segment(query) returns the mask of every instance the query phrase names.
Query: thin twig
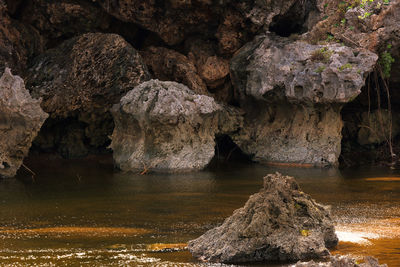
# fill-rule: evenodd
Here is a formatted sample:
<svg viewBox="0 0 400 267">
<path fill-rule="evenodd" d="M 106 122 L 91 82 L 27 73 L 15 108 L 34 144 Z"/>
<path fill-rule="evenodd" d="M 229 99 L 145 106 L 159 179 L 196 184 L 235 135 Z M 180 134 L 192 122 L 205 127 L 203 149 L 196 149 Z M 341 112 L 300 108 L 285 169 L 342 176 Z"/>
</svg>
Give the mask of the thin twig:
<svg viewBox="0 0 400 267">
<path fill-rule="evenodd" d="M 24 164 L 22 162 L 22 165 L 26 170 L 32 174 L 32 178 L 33 182 L 35 182 L 35 178 L 34 178 L 36 174 L 28 167 Z"/>
</svg>

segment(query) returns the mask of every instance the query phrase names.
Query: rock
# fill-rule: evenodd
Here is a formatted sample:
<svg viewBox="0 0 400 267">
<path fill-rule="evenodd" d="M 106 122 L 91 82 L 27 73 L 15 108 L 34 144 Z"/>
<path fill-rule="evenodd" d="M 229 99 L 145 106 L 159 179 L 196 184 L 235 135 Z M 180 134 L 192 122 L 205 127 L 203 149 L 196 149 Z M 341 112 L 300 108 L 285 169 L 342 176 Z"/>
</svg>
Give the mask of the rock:
<svg viewBox="0 0 400 267">
<path fill-rule="evenodd" d="M 114 106 L 112 112 L 115 123 L 111 146 L 116 166 L 125 171 L 137 170 L 171 172 L 194 170 L 199 170 L 205 167 L 213 158 L 215 149 L 215 134 L 226 134 L 234 131 L 241 125 L 240 116 L 232 109 L 225 109 L 210 97 L 196 94 L 184 85 L 173 82 L 151 80 L 141 84 L 129 92 L 121 99 L 120 103 Z"/>
<path fill-rule="evenodd" d="M 264 179 L 264 187 L 257 193 L 251 196 L 243 207 L 234 211 L 233 215 L 226 219 L 222 225 L 210 230 L 198 238 L 188 243 L 188 248 L 194 257 L 204 261 L 230 263 L 272 261 L 294 261 L 304 259 L 325 257 L 329 255 L 327 248 L 335 246 L 338 242 L 328 208 L 317 203 L 308 195 L 301 191 L 294 178 L 277 173 L 267 175 Z"/>
<path fill-rule="evenodd" d="M 28 60 L 40 53 L 43 49 L 43 40 L 39 34 L 32 26 L 24 24 L 10 18 L 8 14 L 6 6 L 3 0 L 0 0 L 0 73 L 3 73 L 6 66 L 12 68 L 15 73 L 22 75 L 26 69 Z"/>
<path fill-rule="evenodd" d="M 35 58 L 31 67 L 27 80 L 28 87 L 34 97 L 43 97 L 42 108 L 49 113 L 54 123 L 67 129 L 69 124 L 80 124 L 82 137 L 86 139 L 79 142 L 87 144 L 86 150 L 79 152 L 76 148 L 74 142 L 64 142 L 65 138 L 51 138 L 57 143 L 52 146 L 70 157 L 81 156 L 86 151 L 107 146 L 108 135 L 112 133 L 113 125 L 109 110 L 113 104 L 117 103 L 124 94 L 139 84 L 149 79 L 150 75 L 138 52 L 120 36 L 115 34 L 88 33 L 71 39 Z M 74 138 L 66 138 L 74 141 L 78 136 L 74 134 Z M 107 125 L 107 127 L 97 127 L 100 125 Z M 61 130 L 62 134 L 69 131 Z M 52 133 L 43 133 L 47 135 L 52 135 Z M 68 148 L 69 144 L 74 147 Z M 50 130 L 51 127 L 44 127 Z M 41 138 L 45 140 L 49 138 Z"/>
<path fill-rule="evenodd" d="M 45 120 L 48 116 L 40 107 L 40 100 L 33 99 L 25 88 L 23 80 L 18 76 L 13 76 L 9 68 L 6 68 L 4 73 L 0 79 L 0 136 L 2 141 L 0 143 L 0 176 L 5 177 L 13 177 L 23 162 L 24 157 L 27 156 L 33 140 L 36 136 Z"/>
<path fill-rule="evenodd" d="M 204 82 L 206 83 L 208 90 L 218 102 L 226 103 L 230 103 L 233 97 L 232 88 L 229 76 L 229 60 L 218 55 L 217 50 L 217 44 L 212 40 L 205 40 L 199 36 L 195 36 L 185 40 L 185 51 L 189 60 L 191 60 L 196 67 L 199 75 Z"/>
<path fill-rule="evenodd" d="M 260 1 L 254 0 L 232 1 L 213 1 L 209 0 L 189 1 L 177 1 L 171 0 L 162 2 L 153 0 L 149 1 L 129 0 L 97 0 L 105 11 L 123 21 L 136 23 L 142 27 L 155 33 L 169 46 L 178 45 L 190 36 L 200 34 L 208 39 L 218 38 L 219 54 L 230 55 L 253 37 L 255 33 L 263 28 L 267 30 L 271 23 L 279 24 L 282 19 L 284 27 L 293 24 L 300 25 L 300 29 L 295 28 L 294 31 L 302 31 L 303 24 L 308 26 L 308 15 L 312 10 L 316 10 L 315 1 L 307 0 L 300 6 L 296 0 L 280 1 Z"/>
<path fill-rule="evenodd" d="M 359 263 L 361 264 L 356 263 L 356 260 L 348 256 L 343 256 L 338 255 L 334 256 L 331 256 L 328 262 L 316 262 L 312 261 L 306 262 L 299 262 L 296 264 L 292 266 L 295 267 L 387 267 L 387 265 L 385 264 L 380 265 L 377 259 L 376 259 L 372 257 L 368 256 L 364 258 L 365 263 Z"/>
<path fill-rule="evenodd" d="M 233 139 L 244 152 L 252 156 L 255 161 L 297 163 L 319 166 L 336 165 L 340 150 L 342 122 L 340 116 L 340 112 L 342 105 L 354 99 L 361 91 L 368 73 L 372 70 L 378 58 L 375 54 L 363 49 L 356 50 L 337 44 L 325 45 L 314 45 L 301 41 L 292 42 L 290 39 L 267 35 L 257 37 L 253 42 L 249 43 L 239 50 L 231 61 L 231 76 L 238 102 L 246 112 L 245 123 L 244 127 Z"/>
<path fill-rule="evenodd" d="M 198 75 L 197 70 L 194 64 L 185 56 L 171 49 L 160 47 L 151 47 L 146 50 L 141 52 L 143 58 L 146 64 L 153 73 L 155 78 L 166 81 L 175 81 L 186 85 L 197 94 L 208 94 L 207 87 L 202 78 Z"/>
<path fill-rule="evenodd" d="M 23 6 L 20 17 L 23 22 L 34 26 L 48 40 L 48 45 L 53 46 L 59 40 L 65 40 L 75 36 L 89 32 L 104 31 L 109 27 L 111 17 L 99 7 L 92 3 L 83 1 L 65 0 L 58 1 L 46 0 L 37 0 L 29 2 Z"/>
</svg>

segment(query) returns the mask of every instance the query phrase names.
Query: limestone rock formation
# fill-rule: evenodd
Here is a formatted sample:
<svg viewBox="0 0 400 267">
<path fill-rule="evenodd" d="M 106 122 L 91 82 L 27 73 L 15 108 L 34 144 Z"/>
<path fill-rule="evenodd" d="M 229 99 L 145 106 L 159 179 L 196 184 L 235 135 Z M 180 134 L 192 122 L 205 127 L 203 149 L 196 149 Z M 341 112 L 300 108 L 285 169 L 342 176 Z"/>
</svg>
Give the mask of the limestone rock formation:
<svg viewBox="0 0 400 267">
<path fill-rule="evenodd" d="M 264 179 L 264 187 L 257 193 L 251 196 L 243 207 L 234 211 L 233 215 L 226 219 L 222 225 L 210 230 L 198 238 L 189 242 L 188 247 L 193 256 L 199 259 L 212 262 L 225 262 L 229 263 L 271 261 L 295 261 L 303 259 L 318 258 L 329 255 L 327 248 L 335 246 L 338 242 L 328 208 L 317 203 L 308 195 L 301 191 L 294 178 L 275 173 L 267 175 Z"/>
<path fill-rule="evenodd" d="M 33 99 L 25 88 L 23 79 L 18 76 L 13 76 L 9 68 L 6 68 L 4 73 L 0 79 L 0 168 L 0 176 L 5 177 L 13 177 L 21 165 L 25 156 L 27 156 L 33 140 L 36 136 L 45 120 L 48 116 L 40 107 L 40 100 Z"/>
<path fill-rule="evenodd" d="M 364 258 L 365 263 L 359 263 L 361 264 L 356 263 L 355 259 L 352 258 L 348 256 L 341 256 L 337 255 L 335 256 L 331 256 L 328 262 L 324 261 L 325 262 L 316 262 L 312 261 L 306 262 L 299 262 L 296 264 L 292 266 L 295 267 L 387 267 L 387 265 L 385 264 L 379 264 L 378 260 L 374 258 L 369 256 Z"/>
<path fill-rule="evenodd" d="M 210 162 L 214 155 L 216 134 L 226 134 L 234 131 L 241 125 L 240 116 L 232 109 L 225 110 L 222 106 L 216 103 L 213 98 L 203 95 L 196 94 L 184 85 L 173 82 L 151 80 L 141 84 L 129 92 L 121 99 L 120 104 L 115 105 L 112 111 L 115 123 L 111 146 L 116 166 L 123 170 L 150 170 L 166 172 L 171 172 L 203 169 Z"/>
<path fill-rule="evenodd" d="M 314 45 L 301 41 L 292 42 L 287 38 L 266 35 L 257 37 L 253 42 L 249 43 L 239 50 L 231 61 L 231 77 L 239 103 L 246 112 L 245 126 L 240 133 L 232 138 L 244 152 L 252 156 L 255 161 L 300 163 L 320 166 L 337 164 L 337 160 L 340 153 L 340 146 L 342 122 L 340 116 L 340 109 L 343 104 L 352 100 L 360 93 L 368 73 L 371 72 L 377 60 L 377 56 L 373 53 L 362 49 L 356 50 L 336 44 L 324 45 Z"/>
<path fill-rule="evenodd" d="M 29 72 L 27 80 L 27 86 L 34 97 L 43 97 L 42 108 L 49 113 L 52 119 L 44 128 L 43 134 L 53 136 L 53 138 L 39 138 L 38 141 L 49 142 L 52 144 L 38 143 L 39 147 L 51 147 L 61 152 L 66 157 L 84 156 L 90 149 L 107 146 L 108 137 L 112 132 L 112 118 L 109 111 L 113 104 L 117 103 L 124 94 L 139 84 L 149 79 L 150 75 L 138 52 L 120 36 L 115 34 L 88 33 L 71 39 L 35 58 Z M 64 128 L 59 135 L 56 131 L 59 126 Z M 66 139 L 67 132 L 71 132 L 72 136 Z M 78 127 L 82 131 L 75 131 Z M 79 142 L 83 144 L 76 147 Z"/>
</svg>

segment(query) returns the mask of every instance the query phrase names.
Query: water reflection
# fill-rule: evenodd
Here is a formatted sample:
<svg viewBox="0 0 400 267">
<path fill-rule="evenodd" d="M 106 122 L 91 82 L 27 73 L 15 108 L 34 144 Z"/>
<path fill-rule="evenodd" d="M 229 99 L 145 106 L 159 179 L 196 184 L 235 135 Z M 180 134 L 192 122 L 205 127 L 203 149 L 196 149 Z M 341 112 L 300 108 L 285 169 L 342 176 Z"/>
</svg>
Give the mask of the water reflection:
<svg viewBox="0 0 400 267">
<path fill-rule="evenodd" d="M 366 169 L 341 171 L 330 169 L 294 169 L 270 167 L 253 164 L 220 165 L 201 172 L 186 174 L 152 174 L 144 175 L 116 172 L 110 159 L 105 157 L 79 161 L 68 161 L 50 158 L 27 161 L 28 166 L 36 173 L 34 179 L 28 174 L 21 172 L 18 180 L 0 180 L 0 260 L 5 266 L 58 265 L 86 265 L 203 266 L 192 258 L 188 252 L 182 249 L 183 244 L 219 224 L 237 208 L 241 207 L 250 196 L 262 187 L 262 177 L 269 173 L 278 171 L 286 175 L 295 176 L 303 190 L 313 196 L 317 201 L 330 205 L 343 240 L 335 253 L 348 253 L 358 256 L 372 254 L 394 267 L 399 258 L 400 228 L 400 188 L 399 173 L 383 169 Z M 158 244 L 174 247 L 169 253 L 154 249 Z"/>
</svg>

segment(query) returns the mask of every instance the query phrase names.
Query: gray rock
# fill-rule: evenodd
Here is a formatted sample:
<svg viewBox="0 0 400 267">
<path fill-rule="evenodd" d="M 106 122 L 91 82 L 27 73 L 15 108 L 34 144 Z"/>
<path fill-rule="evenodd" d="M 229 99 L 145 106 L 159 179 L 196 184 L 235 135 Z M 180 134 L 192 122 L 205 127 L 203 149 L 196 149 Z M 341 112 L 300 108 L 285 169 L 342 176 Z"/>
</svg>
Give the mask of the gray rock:
<svg viewBox="0 0 400 267">
<path fill-rule="evenodd" d="M 232 216 L 226 219 L 222 225 L 210 230 L 198 238 L 189 242 L 188 247 L 193 256 L 202 260 L 214 262 L 247 262 L 270 261 L 294 261 L 304 259 L 325 257 L 329 255 L 327 248 L 335 246 L 338 242 L 328 208 L 317 203 L 308 195 L 301 191 L 294 178 L 277 173 L 268 175 L 264 179 L 264 187 L 257 193 L 251 196 L 243 207 L 235 211 Z"/>
<path fill-rule="evenodd" d="M 361 263 L 361 264 L 356 263 L 356 260 L 348 256 L 343 256 L 337 255 L 335 256 L 331 256 L 329 260 L 324 262 L 316 262 L 312 261 L 306 262 L 299 262 L 296 264 L 292 266 L 295 267 L 387 267 L 387 265 L 385 264 L 380 265 L 377 259 L 376 259 L 372 257 L 368 256 L 364 258 L 365 263 Z"/>
<path fill-rule="evenodd" d="M 336 165 L 340 150 L 341 133 L 342 123 L 340 116 L 340 111 L 343 104 L 353 100 L 360 93 L 366 77 L 372 70 L 378 58 L 375 54 L 363 49 L 355 50 L 338 44 L 322 45 L 314 45 L 301 41 L 293 42 L 286 38 L 265 35 L 259 36 L 252 42 L 240 49 L 231 61 L 231 76 L 237 98 L 242 108 L 246 111 L 245 126 L 233 139 L 245 153 L 250 154 L 255 161 L 271 162 L 299 163 L 319 166 Z"/>
<path fill-rule="evenodd" d="M 0 168 L 0 176 L 7 177 L 13 177 L 21 165 L 25 156 L 28 154 L 32 141 L 36 136 L 45 120 L 48 116 L 40 107 L 40 100 L 33 99 L 25 88 L 23 79 L 18 76 L 13 76 L 9 68 L 6 68 L 4 73 L 0 79 Z"/>
<path fill-rule="evenodd" d="M 129 92 L 121 99 L 120 104 L 115 105 L 112 111 L 115 123 L 111 146 L 113 150 L 115 164 L 122 170 L 134 170 L 177 171 L 198 170 L 204 168 L 214 156 L 215 142 L 215 135 L 237 130 L 241 122 L 236 111 L 232 109 L 227 109 L 215 102 L 213 98 L 203 95 L 197 95 L 184 85 L 174 82 L 164 82 L 157 80 L 151 80 L 141 84 Z"/>
</svg>

